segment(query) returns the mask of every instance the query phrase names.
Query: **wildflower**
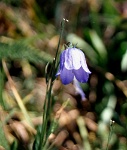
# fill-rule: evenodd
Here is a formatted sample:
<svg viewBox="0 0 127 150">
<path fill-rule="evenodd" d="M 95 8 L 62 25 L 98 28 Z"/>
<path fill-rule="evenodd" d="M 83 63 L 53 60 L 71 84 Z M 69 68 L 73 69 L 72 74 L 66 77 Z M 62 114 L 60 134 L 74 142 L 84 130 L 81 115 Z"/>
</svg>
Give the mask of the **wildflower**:
<svg viewBox="0 0 127 150">
<path fill-rule="evenodd" d="M 81 100 L 85 101 L 86 99 L 85 94 L 80 85 L 77 79 L 74 77 L 73 84 L 75 88 L 76 92 L 77 95 L 78 93 L 81 97 Z"/>
<path fill-rule="evenodd" d="M 78 49 L 74 47 L 69 47 L 61 53 L 60 58 L 60 66 L 58 71 L 56 75 L 57 77 L 59 74 L 62 83 L 66 85 L 67 84 L 71 83 L 73 81 L 74 77 L 80 82 L 85 83 L 88 81 L 89 75 L 91 73 L 88 68 L 86 62 L 84 53 L 79 49 Z"/>
</svg>

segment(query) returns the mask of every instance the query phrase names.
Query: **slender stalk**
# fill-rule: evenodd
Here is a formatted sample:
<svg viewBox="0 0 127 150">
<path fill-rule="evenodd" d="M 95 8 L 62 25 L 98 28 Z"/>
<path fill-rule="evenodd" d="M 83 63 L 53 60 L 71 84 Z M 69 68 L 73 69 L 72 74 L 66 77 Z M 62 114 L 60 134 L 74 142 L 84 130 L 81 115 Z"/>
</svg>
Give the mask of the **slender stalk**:
<svg viewBox="0 0 127 150">
<path fill-rule="evenodd" d="M 113 133 L 113 126 L 115 122 L 111 120 L 110 121 L 110 130 L 109 134 L 108 139 L 106 150 L 108 150 L 109 144 L 110 141 Z"/>
<path fill-rule="evenodd" d="M 25 107 L 21 98 L 17 90 L 16 89 L 14 82 L 11 77 L 8 70 L 5 60 L 3 58 L 2 62 L 3 68 L 5 73 L 7 77 L 12 91 L 14 95 L 18 105 L 24 115 L 24 116 L 26 119 L 28 123 L 33 129 L 34 132 L 35 130 L 33 124 L 27 111 L 26 107 Z"/>
<path fill-rule="evenodd" d="M 50 79 L 47 85 L 47 89 L 45 101 L 44 106 L 43 121 L 42 127 L 41 131 L 40 140 L 39 150 L 41 150 L 43 146 L 43 150 L 44 148 L 44 146 L 46 142 L 47 136 L 46 131 L 47 133 L 47 124 L 49 120 L 51 108 L 51 93 L 52 87 L 53 83 L 52 85 L 52 80 Z"/>
<path fill-rule="evenodd" d="M 56 65 L 57 58 L 60 45 L 63 33 L 65 25 L 65 21 L 68 22 L 68 20 L 63 18 L 63 21 L 61 23 L 61 28 L 60 37 L 58 43 L 57 50 L 56 48 L 55 61 L 55 65 Z M 56 67 L 57 66 L 55 66 L 55 67 Z"/>
<path fill-rule="evenodd" d="M 83 140 L 83 146 L 85 150 L 92 150 L 90 143 L 88 139 L 88 133 L 86 127 L 85 122 L 83 118 L 84 117 L 79 117 L 77 120 L 77 122 L 81 136 Z"/>
<path fill-rule="evenodd" d="M 3 100 L 2 92 L 3 90 L 4 79 L 4 75 L 2 65 L 1 59 L 0 61 L 0 103 L 3 108 L 6 109 L 5 104 Z"/>
<path fill-rule="evenodd" d="M 63 21 L 61 23 L 61 30 L 59 39 L 58 44 L 56 51 L 55 57 L 51 68 L 50 75 L 51 73 L 51 78 L 48 80 L 46 94 L 44 105 L 43 120 L 41 131 L 40 136 L 40 138 L 38 150 L 42 150 L 42 146 L 43 148 L 43 150 L 46 149 L 43 147 L 45 147 L 47 136 L 48 136 L 46 132 L 47 132 L 47 126 L 49 119 L 51 111 L 52 107 L 51 109 L 52 104 L 51 93 L 53 84 L 53 80 L 54 80 L 57 67 L 57 61 L 58 53 L 61 41 L 64 28 L 65 22 L 66 21 L 68 20 L 63 19 Z"/>
</svg>

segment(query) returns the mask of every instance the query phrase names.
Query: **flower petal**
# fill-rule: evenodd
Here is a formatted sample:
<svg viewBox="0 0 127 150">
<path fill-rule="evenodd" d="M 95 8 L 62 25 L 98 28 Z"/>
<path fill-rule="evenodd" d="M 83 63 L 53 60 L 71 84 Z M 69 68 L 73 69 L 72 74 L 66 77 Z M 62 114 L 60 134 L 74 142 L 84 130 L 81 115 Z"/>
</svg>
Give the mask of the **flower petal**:
<svg viewBox="0 0 127 150">
<path fill-rule="evenodd" d="M 73 70 L 73 72 L 75 76 L 78 81 L 84 83 L 85 81 L 85 84 L 88 80 L 89 76 L 90 73 L 85 72 L 83 68 L 81 66 L 80 69 L 76 70 Z"/>
<path fill-rule="evenodd" d="M 76 48 L 73 48 L 69 51 L 71 51 L 71 55 L 73 59 L 72 58 L 73 69 L 77 69 L 76 70 L 80 68 L 81 66 L 81 57 L 80 59 L 81 55 L 83 58 L 84 54 L 81 50 L 80 50 Z M 85 60 L 85 57 L 84 58 Z"/>
<path fill-rule="evenodd" d="M 65 57 L 65 68 L 69 70 L 74 69 L 79 69 L 81 67 L 80 54 L 78 53 L 82 52 L 76 48 L 69 48 L 66 50 Z"/>
<path fill-rule="evenodd" d="M 85 94 L 82 89 L 77 79 L 74 77 L 73 83 L 76 90 L 76 93 L 79 94 L 80 94 L 82 100 L 86 100 L 85 95 Z"/>
<path fill-rule="evenodd" d="M 65 60 L 64 64 L 66 69 L 71 70 L 73 69 L 72 58 L 73 60 L 70 49 L 72 48 L 69 48 L 65 50 Z"/>
<path fill-rule="evenodd" d="M 83 52 L 81 51 L 83 54 L 84 55 L 80 54 L 80 57 L 81 65 L 86 72 L 90 74 L 91 73 L 87 66 L 85 56 Z"/>
<path fill-rule="evenodd" d="M 75 76 L 78 81 L 81 82 L 87 82 L 88 78 L 89 78 L 89 74 L 91 73 L 87 66 L 84 53 L 79 49 L 75 48 L 69 48 L 65 50 L 61 53 L 60 58 L 60 66 L 58 71 L 56 75 L 56 76 L 60 75 L 61 80 L 63 84 L 67 84 L 71 83 L 74 77 Z"/>
<path fill-rule="evenodd" d="M 60 69 L 62 70 L 64 68 L 65 56 L 66 51 L 63 51 L 60 56 Z"/>
<path fill-rule="evenodd" d="M 73 81 L 74 75 L 72 72 L 72 70 L 68 70 L 65 68 L 61 71 L 60 76 L 62 83 L 66 85 L 67 84 L 71 83 Z"/>
</svg>

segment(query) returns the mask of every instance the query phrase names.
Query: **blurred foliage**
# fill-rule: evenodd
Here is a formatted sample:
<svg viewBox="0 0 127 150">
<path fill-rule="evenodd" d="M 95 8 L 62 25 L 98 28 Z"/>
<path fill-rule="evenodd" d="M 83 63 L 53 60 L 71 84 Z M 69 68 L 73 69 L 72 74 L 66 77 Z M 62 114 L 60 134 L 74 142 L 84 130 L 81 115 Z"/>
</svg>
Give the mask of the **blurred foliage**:
<svg viewBox="0 0 127 150">
<path fill-rule="evenodd" d="M 53 111 L 51 121 L 56 117 L 59 110 L 61 110 L 59 121 L 59 125 L 50 136 L 48 141 L 51 145 L 51 149 L 53 150 L 57 149 L 64 150 L 68 149 L 73 150 L 87 149 L 88 150 L 96 149 L 101 150 L 106 148 L 110 131 L 110 119 L 114 120 L 113 131 L 111 139 L 110 138 L 108 149 L 127 150 L 127 63 L 127 0 L 47 0 L 49 1 L 43 0 L 1 0 L 0 3 L 0 106 L 0 124 L 1 128 L 0 141 L 0 149 L 12 150 L 29 149 L 31 150 L 37 130 L 42 121 L 43 106 L 44 102 L 46 88 L 45 77 L 45 65 L 53 60 L 58 42 L 60 29 L 60 23 L 63 17 L 70 21 L 66 24 L 61 47 L 62 51 L 64 43 L 71 42 L 81 48 L 85 54 L 87 59 L 87 62 L 92 73 L 87 84 L 81 84 L 87 99 L 86 101 L 81 101 L 80 95 L 76 95 L 75 88 L 72 84 L 66 86 L 62 85 L 59 80 L 55 80 L 52 93 L 54 94 L 55 103 L 53 107 Z M 62 110 L 61 109 L 62 105 L 69 97 L 70 99 L 68 106 Z"/>
</svg>

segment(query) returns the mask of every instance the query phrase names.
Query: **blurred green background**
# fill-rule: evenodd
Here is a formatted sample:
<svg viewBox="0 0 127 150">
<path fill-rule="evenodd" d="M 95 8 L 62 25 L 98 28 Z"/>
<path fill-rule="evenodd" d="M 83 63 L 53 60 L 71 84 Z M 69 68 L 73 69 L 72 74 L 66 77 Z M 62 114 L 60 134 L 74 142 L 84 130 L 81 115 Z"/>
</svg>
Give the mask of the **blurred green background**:
<svg viewBox="0 0 127 150">
<path fill-rule="evenodd" d="M 76 97 L 74 93 L 69 89 L 73 89 L 72 85 L 64 86 L 56 83 L 53 90 L 56 92 L 61 90 L 60 96 L 55 96 L 56 102 L 53 109 L 53 118 L 55 118 L 55 114 L 66 98 L 71 97 L 70 104 L 62 113 L 59 124 L 60 124 L 55 134 L 51 137 L 50 142 L 53 143 L 55 137 L 57 141 L 54 145 L 54 149 L 67 150 L 65 149 L 74 150 L 105 150 L 107 146 L 108 138 L 110 130 L 110 119 L 114 120 L 113 131 L 109 144 L 108 149 L 113 150 L 127 150 L 127 64 L 127 0 L 41 0 L 1 0 L 0 3 L 0 106 L 0 127 L 1 125 L 0 143 L 1 149 L 27 149 L 25 150 L 32 149 L 32 144 L 36 134 L 36 127 L 41 123 L 41 119 L 46 88 L 45 79 L 45 67 L 48 62 L 52 62 L 55 55 L 56 48 L 58 43 L 59 35 L 61 29 L 60 24 L 63 18 L 70 20 L 65 26 L 63 37 L 61 45 L 61 50 L 63 50 L 63 44 L 70 42 L 77 45 L 85 54 L 89 68 L 92 73 L 87 84 L 81 84 L 82 87 L 86 95 L 87 101 L 82 101 Z"/>
</svg>

